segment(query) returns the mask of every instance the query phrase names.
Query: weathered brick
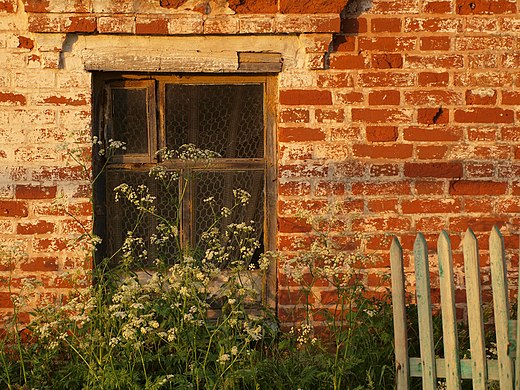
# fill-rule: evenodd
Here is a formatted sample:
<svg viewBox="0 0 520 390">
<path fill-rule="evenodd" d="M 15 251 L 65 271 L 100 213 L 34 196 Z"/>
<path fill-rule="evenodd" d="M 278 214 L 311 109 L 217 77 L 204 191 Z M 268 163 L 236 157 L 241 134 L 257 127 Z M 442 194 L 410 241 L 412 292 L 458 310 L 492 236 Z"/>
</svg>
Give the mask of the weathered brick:
<svg viewBox="0 0 520 390">
<path fill-rule="evenodd" d="M 461 216 L 463 217 L 454 216 L 449 218 L 449 229 L 455 231 L 459 231 L 461 232 L 466 230 L 469 228 L 476 232 L 489 232 L 495 225 L 499 228 L 504 225 L 504 220 L 499 217 L 485 217 L 485 216 L 476 218 L 474 217 L 469 217 Z"/>
<path fill-rule="evenodd" d="M 38 272 L 42 271 L 46 272 L 53 271 L 58 271 L 58 257 L 33 257 L 28 261 L 22 262 L 20 266 L 21 270 L 29 272 Z"/>
<path fill-rule="evenodd" d="M 516 12 L 517 8 L 516 1 L 506 0 L 456 0 L 456 7 L 457 13 L 462 15 L 481 14 L 507 14 Z"/>
<path fill-rule="evenodd" d="M 239 32 L 243 34 L 251 34 L 274 33 L 275 25 L 275 20 L 273 16 L 265 15 L 267 13 L 265 12 L 261 15 L 239 15 Z"/>
<path fill-rule="evenodd" d="M 451 13 L 452 11 L 452 2 L 450 1 L 437 1 L 433 0 L 435 1 L 429 1 L 425 2 L 423 6 L 423 10 L 425 13 L 438 14 L 442 14 Z"/>
<path fill-rule="evenodd" d="M 368 211 L 372 213 L 393 212 L 398 212 L 398 205 L 399 203 L 397 199 L 390 199 L 387 198 L 383 199 L 371 199 L 367 201 L 367 207 Z"/>
<path fill-rule="evenodd" d="M 405 18 L 404 29 L 405 32 L 424 32 L 447 33 L 456 33 L 462 31 L 463 20 L 459 19 L 451 18 L 446 18 L 436 17 L 426 18 L 408 17 L 410 18 Z"/>
<path fill-rule="evenodd" d="M 340 123 L 344 122 L 345 116 L 343 107 L 338 109 L 315 109 L 315 118 L 318 123 Z"/>
<path fill-rule="evenodd" d="M 280 113 L 280 121 L 283 123 L 308 123 L 310 118 L 310 114 L 308 109 L 282 109 Z"/>
<path fill-rule="evenodd" d="M 315 196 L 339 196 L 344 195 L 345 191 L 345 187 L 344 183 L 340 182 L 330 181 L 321 181 L 317 183 L 314 192 Z"/>
<path fill-rule="evenodd" d="M 404 92 L 404 101 L 409 104 L 414 106 L 423 105 L 454 105 L 461 104 L 463 101 L 461 94 L 457 92 L 440 90 L 429 90 L 421 89 L 423 90 L 409 91 Z"/>
<path fill-rule="evenodd" d="M 57 190 L 57 186 L 45 186 L 23 185 L 17 185 L 15 188 L 15 197 L 18 199 L 52 199 L 56 197 Z"/>
<path fill-rule="evenodd" d="M 46 221 L 37 221 L 33 222 L 25 222 L 17 224 L 17 234 L 26 235 L 43 234 L 52 233 L 55 227 L 54 223 Z"/>
<path fill-rule="evenodd" d="M 91 33 L 97 31 L 97 19 L 94 17 L 84 15 L 86 16 L 72 16 L 64 20 L 62 30 L 63 32 L 86 33 Z"/>
<path fill-rule="evenodd" d="M 364 101 L 364 97 L 363 93 L 359 92 L 355 92 L 354 91 L 350 92 L 337 92 L 335 95 L 335 102 L 338 104 L 348 104 L 363 103 Z"/>
<path fill-rule="evenodd" d="M 424 160 L 426 159 L 430 160 L 431 159 L 440 160 L 447 156 L 448 148 L 446 145 L 417 145 L 416 148 L 416 152 L 417 158 Z"/>
<path fill-rule="evenodd" d="M 276 0 L 261 0 L 257 1 L 249 0 L 244 0 L 240 1 L 236 0 L 230 0 L 228 6 L 238 14 L 265 14 L 276 13 L 278 9 Z"/>
<path fill-rule="evenodd" d="M 354 85 L 353 78 L 351 74 L 346 72 L 336 73 L 327 72 L 326 74 L 320 74 L 317 79 L 317 86 L 321 88 L 342 88 L 351 87 Z"/>
<path fill-rule="evenodd" d="M 365 72 L 359 75 L 359 82 L 361 86 L 366 87 L 412 87 L 415 83 L 415 75 L 409 72 L 405 73 L 387 72 L 380 71 L 382 72 Z"/>
<path fill-rule="evenodd" d="M 385 109 L 367 108 L 352 108 L 352 120 L 355 121 L 369 123 L 407 123 L 411 121 L 412 113 L 410 110 L 389 108 Z"/>
<path fill-rule="evenodd" d="M 510 50 L 514 49 L 514 41 L 513 37 L 503 36 L 505 37 L 495 37 L 483 36 L 477 37 L 474 36 L 470 37 L 458 37 L 455 42 L 455 50 L 460 51 L 470 51 L 485 50 L 491 47 L 496 50 Z"/>
<path fill-rule="evenodd" d="M 367 141 L 374 142 L 392 142 L 397 140 L 398 136 L 398 128 L 394 126 L 367 126 L 366 131 Z"/>
<path fill-rule="evenodd" d="M 507 183 L 503 182 L 479 181 L 474 181 L 461 180 L 457 181 L 450 182 L 450 195 L 498 195 L 505 194 L 507 187 Z"/>
<path fill-rule="evenodd" d="M 135 17 L 127 17 L 119 15 L 118 17 L 113 16 L 99 17 L 97 20 L 97 29 L 99 33 L 112 33 L 116 34 L 125 33 L 135 33 Z"/>
<path fill-rule="evenodd" d="M 288 217 L 278 217 L 278 231 L 282 233 L 301 233 L 310 232 L 312 229 L 311 225 L 304 220 L 300 218 Z"/>
<path fill-rule="evenodd" d="M 330 58 L 330 69 L 337 69 L 341 70 L 348 69 L 363 69 L 368 68 L 368 62 L 369 64 L 368 58 L 363 55 L 345 54 L 341 53 L 337 54 L 338 53 L 333 53 Z"/>
<path fill-rule="evenodd" d="M 320 141 L 325 140 L 326 134 L 320 129 L 316 128 L 294 127 L 286 127 L 284 128 L 279 128 L 279 138 L 278 138 L 280 142 L 297 142 L 316 141 Z"/>
<path fill-rule="evenodd" d="M 458 178 L 462 177 L 463 173 L 463 167 L 462 163 L 458 162 L 447 162 L 425 163 L 419 163 L 405 162 L 404 167 L 404 175 L 407 177 L 426 177 L 449 178 Z"/>
<path fill-rule="evenodd" d="M 402 25 L 402 20 L 399 18 L 390 17 L 392 18 L 373 18 L 371 21 L 371 31 L 375 33 L 388 32 L 397 33 L 401 31 Z"/>
<path fill-rule="evenodd" d="M 311 191 L 311 186 L 309 182 L 303 182 L 299 180 L 297 181 L 286 181 L 279 183 L 278 188 L 278 192 L 280 196 L 305 196 L 310 195 Z"/>
<path fill-rule="evenodd" d="M 414 49 L 416 45 L 416 38 L 398 37 L 376 37 L 370 38 L 366 37 L 362 37 L 358 39 L 358 46 L 359 50 L 374 51 L 394 52 L 398 51 L 402 51 L 406 52 Z"/>
<path fill-rule="evenodd" d="M 306 15 L 303 19 L 301 15 L 293 14 L 276 14 L 275 19 L 275 31 L 279 33 L 310 32 L 317 33 L 323 33 L 338 32 L 340 31 L 341 21 L 339 15 L 332 14 L 312 15 Z"/>
<path fill-rule="evenodd" d="M 403 55 L 394 53 L 385 53 L 381 54 L 373 54 L 371 58 L 371 62 L 372 68 L 379 69 L 398 69 L 403 67 Z"/>
<path fill-rule="evenodd" d="M 438 54 L 434 55 L 406 55 L 404 67 L 414 69 L 440 69 L 463 68 L 464 64 L 464 59 L 462 55 L 456 54 Z"/>
<path fill-rule="evenodd" d="M 282 90 L 280 93 L 280 103 L 287 105 L 328 105 L 332 104 L 332 96 L 330 91 L 324 90 Z"/>
<path fill-rule="evenodd" d="M 368 97 L 369 105 L 400 105 L 400 92 L 397 90 L 380 90 L 378 91 L 374 91 L 370 92 Z"/>
<path fill-rule="evenodd" d="M 422 124 L 433 125 L 441 125 L 449 123 L 449 110 L 444 108 L 441 106 L 437 108 L 419 108 L 417 111 L 417 122 Z"/>
<path fill-rule="evenodd" d="M 5 217 L 24 217 L 28 216 L 28 210 L 26 202 L 5 200 L 0 200 L 0 216 Z"/>
<path fill-rule="evenodd" d="M 514 112 L 511 110 L 499 108 L 485 108 L 471 108 L 464 110 L 455 110 L 454 121 L 460 123 L 514 123 Z"/>
<path fill-rule="evenodd" d="M 372 182 L 362 183 L 352 183 L 352 195 L 358 195 L 372 196 L 379 195 L 409 195 L 411 192 L 411 187 L 410 182 L 406 181 L 394 181 L 390 182 L 378 182 L 370 183 Z"/>
<path fill-rule="evenodd" d="M 420 49 L 426 51 L 445 51 L 450 50 L 451 42 L 451 38 L 447 36 L 437 36 L 433 37 L 420 37 Z"/>
<path fill-rule="evenodd" d="M 379 177 L 383 176 L 394 177 L 398 175 L 399 173 L 399 166 L 396 164 L 374 164 L 370 166 L 370 176 L 375 177 Z"/>
<path fill-rule="evenodd" d="M 27 101 L 26 97 L 23 94 L 10 92 L 0 92 L 0 105 L 26 105 Z"/>
<path fill-rule="evenodd" d="M 229 15 L 218 15 L 218 16 L 207 18 L 204 22 L 204 34 L 236 34 L 239 30 L 239 21 L 236 17 Z"/>
<path fill-rule="evenodd" d="M 169 31 L 168 24 L 168 19 L 160 17 L 156 17 L 152 18 L 148 17 L 140 17 L 136 19 L 135 30 L 136 34 L 151 35 L 167 35 Z"/>
<path fill-rule="evenodd" d="M 371 13 L 377 14 L 388 15 L 395 14 L 393 15 L 410 14 L 417 14 L 419 11 L 419 3 L 415 0 L 389 0 L 391 1 L 377 2 L 373 3 L 370 9 Z"/>
<path fill-rule="evenodd" d="M 520 105 L 520 92 L 512 91 L 502 91 L 502 104 L 507 105 Z"/>
<path fill-rule="evenodd" d="M 449 82 L 449 72 L 421 72 L 418 76 L 418 82 L 419 86 L 438 87 L 447 86 Z"/>
<path fill-rule="evenodd" d="M 368 217 L 364 218 L 354 219 L 352 222 L 352 228 L 354 231 L 369 232 L 385 231 L 388 232 L 398 232 L 409 231 L 411 226 L 411 222 L 409 218 L 401 217 Z"/>
<path fill-rule="evenodd" d="M 345 5 L 343 0 L 315 0 L 311 1 L 289 0 L 279 0 L 279 11 L 283 13 L 302 14 L 331 13 L 340 13 Z M 263 8 L 258 8 L 259 13 L 264 13 Z M 257 2 L 255 1 L 248 0 L 252 3 Z M 246 4 L 249 1 L 245 1 Z M 276 2 L 274 2 L 275 6 Z"/>
<path fill-rule="evenodd" d="M 497 92 L 495 89 L 487 88 L 478 88 L 480 89 L 466 90 L 466 104 L 471 105 L 492 105 L 496 103 L 497 99 Z"/>
<path fill-rule="evenodd" d="M 408 127 L 403 130 L 403 139 L 407 141 L 430 142 L 457 142 L 462 140 L 463 134 L 463 129 L 458 127 L 449 127 L 440 129 L 435 128 L 412 126 L 413 127 Z"/>
<path fill-rule="evenodd" d="M 338 34 L 334 36 L 332 44 L 333 46 L 334 52 L 354 52 L 357 46 L 357 37 L 353 36 L 349 36 L 341 35 Z"/>
</svg>

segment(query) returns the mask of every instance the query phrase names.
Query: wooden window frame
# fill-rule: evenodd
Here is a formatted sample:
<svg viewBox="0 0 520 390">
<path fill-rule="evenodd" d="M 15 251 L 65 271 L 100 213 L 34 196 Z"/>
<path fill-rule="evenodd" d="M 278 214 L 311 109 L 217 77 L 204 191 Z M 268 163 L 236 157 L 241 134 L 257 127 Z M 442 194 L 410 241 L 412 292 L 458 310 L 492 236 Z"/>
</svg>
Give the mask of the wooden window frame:
<svg viewBox="0 0 520 390">
<path fill-rule="evenodd" d="M 276 76 L 267 74 L 235 75 L 224 74 L 220 75 L 164 74 L 128 74 L 117 72 L 104 73 L 100 72 L 94 76 L 94 102 L 96 109 L 94 118 L 97 123 L 98 137 L 103 140 L 118 139 L 111 128 L 110 117 L 110 88 L 143 88 L 147 91 L 148 155 L 139 154 L 114 156 L 112 161 L 107 165 L 107 169 L 146 170 L 161 163 L 173 170 L 182 168 L 183 161 L 170 161 L 164 164 L 158 160 L 156 152 L 166 146 L 165 106 L 166 102 L 165 93 L 167 84 L 195 84 L 206 85 L 227 84 L 231 85 L 246 84 L 263 84 L 264 158 L 250 158 L 234 159 L 220 158 L 213 161 L 210 168 L 201 170 L 214 171 L 262 170 L 264 174 L 264 198 L 263 202 L 264 212 L 263 230 L 264 251 L 272 251 L 276 250 L 276 224 L 277 180 L 276 157 L 277 153 L 276 130 Z M 276 273 L 277 265 L 273 264 L 268 271 L 266 279 L 262 283 L 262 301 L 272 307 L 276 304 Z M 96 214 L 101 215 L 100 223 L 95 224 L 96 233 L 106 236 L 110 232 L 101 206 L 95 203 Z M 189 225 L 189 233 L 182 238 L 185 242 L 194 240 L 192 212 L 183 212 L 183 232 Z M 105 191 L 104 183 L 96 187 L 96 195 Z M 97 195 L 98 203 L 105 203 L 104 195 Z M 195 171 L 201 167 L 193 167 Z M 205 145 L 196 145 L 203 148 Z"/>
</svg>

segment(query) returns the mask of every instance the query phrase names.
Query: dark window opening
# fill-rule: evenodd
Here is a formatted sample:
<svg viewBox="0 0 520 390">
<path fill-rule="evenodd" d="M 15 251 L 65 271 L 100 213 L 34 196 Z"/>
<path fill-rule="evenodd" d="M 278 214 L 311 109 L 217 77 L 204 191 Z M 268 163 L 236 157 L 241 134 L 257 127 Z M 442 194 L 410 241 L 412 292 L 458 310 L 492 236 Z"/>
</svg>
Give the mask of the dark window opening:
<svg viewBox="0 0 520 390">
<path fill-rule="evenodd" d="M 100 257 L 113 257 L 116 262 L 120 260 L 120 251 L 130 230 L 134 237 L 142 238 L 146 254 L 145 265 L 150 266 L 157 257 L 168 263 L 174 262 L 184 248 L 189 247 L 201 254 L 206 249 L 199 244 L 203 235 L 211 228 L 216 229 L 224 241 L 226 227 L 231 223 L 247 222 L 254 226 L 254 235 L 260 244 L 249 261 L 255 264 L 263 250 L 272 247 L 270 215 L 274 216 L 272 190 L 275 180 L 272 173 L 274 149 L 269 108 L 268 77 L 256 76 L 247 77 L 171 76 L 151 76 L 100 74 L 95 80 L 98 133 L 103 148 L 107 148 L 111 140 L 124 141 L 126 149 L 116 149 L 109 161 L 103 156 L 94 159 L 95 174 L 103 170 L 95 188 L 95 232 L 103 238 L 103 243 L 97 252 Z M 115 200 L 114 189 L 124 183 L 134 187 L 144 184 L 155 199 L 153 203 L 156 213 L 141 213 L 125 199 Z M 186 161 L 180 158 L 166 159 L 161 152 L 164 148 L 177 150 L 187 144 L 218 153 L 219 157 Z M 251 196 L 247 205 L 239 208 L 214 223 L 214 211 L 224 206 L 231 208 L 236 200 L 233 192 L 237 189 L 245 190 Z M 168 220 L 169 228 L 179 236 L 179 246 L 173 241 L 157 242 L 154 238 L 159 230 L 164 228 L 164 216 Z M 159 168 L 167 175 L 179 177 L 177 181 L 155 180 L 148 171 Z"/>
</svg>

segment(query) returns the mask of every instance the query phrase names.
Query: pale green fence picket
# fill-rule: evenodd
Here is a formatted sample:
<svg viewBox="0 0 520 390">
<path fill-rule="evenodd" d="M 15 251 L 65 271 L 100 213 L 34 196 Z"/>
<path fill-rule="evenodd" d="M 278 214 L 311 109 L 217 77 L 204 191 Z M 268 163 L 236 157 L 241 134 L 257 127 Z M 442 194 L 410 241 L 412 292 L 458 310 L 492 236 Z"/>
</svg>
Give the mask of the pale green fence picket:
<svg viewBox="0 0 520 390">
<path fill-rule="evenodd" d="M 430 282 L 427 245 L 423 235 L 419 232 L 414 244 L 414 257 L 416 280 L 416 289 L 420 346 L 422 366 L 423 389 L 428 390 L 428 389 L 435 390 L 437 386 L 437 381 L 435 359 L 435 354 L 433 328 L 431 303 Z"/>
<path fill-rule="evenodd" d="M 391 275 L 392 291 L 392 300 L 394 327 L 394 343 L 396 363 L 396 374 L 397 390 L 405 390 L 409 388 L 409 369 L 408 350 L 407 327 L 405 299 L 405 284 L 403 262 L 403 255 L 401 245 L 395 236 L 392 241 L 390 252 Z"/>
<path fill-rule="evenodd" d="M 390 252 L 392 276 L 392 299 L 394 314 L 394 328 L 397 376 L 397 390 L 409 389 L 409 377 L 422 377 L 424 389 L 437 389 L 437 378 L 446 378 L 447 389 L 461 390 L 461 378 L 472 379 L 473 389 L 486 389 L 488 379 L 500 381 L 500 389 L 510 390 L 515 389 L 520 390 L 520 348 L 516 348 L 516 343 L 520 338 L 520 321 L 510 321 L 506 266 L 503 239 L 498 229 L 494 227 L 490 237 L 490 262 L 498 356 L 498 360 L 486 359 L 479 257 L 477 240 L 471 229 L 467 229 L 462 243 L 470 337 L 471 359 L 459 359 L 456 318 L 455 293 L 451 247 L 449 237 L 445 231 L 441 232 L 438 242 L 439 278 L 441 293 L 441 311 L 443 320 L 444 358 L 435 358 L 431 310 L 430 281 L 427 246 L 423 235 L 418 233 L 414 246 L 414 255 L 417 303 L 421 357 L 408 357 L 407 346 L 405 300 L 405 284 L 403 268 L 403 253 L 397 237 L 393 239 Z M 520 308 L 520 293 L 518 299 Z"/>
<path fill-rule="evenodd" d="M 480 278 L 480 259 L 478 249 L 478 242 L 472 230 L 468 229 L 464 235 L 463 246 L 466 292 L 468 312 L 468 322 L 470 338 L 470 344 L 473 373 L 472 380 L 474 390 L 480 390 L 486 389 L 487 374 L 484 327 L 482 305 L 482 298 Z"/>
<path fill-rule="evenodd" d="M 448 234 L 442 230 L 438 240 L 439 280 L 440 284 L 441 306 L 442 319 L 446 377 L 447 390 L 461 390 L 461 381 L 457 327 L 456 318 L 455 293 L 455 289 L 453 273 L 453 264 L 451 248 L 451 243 Z"/>
<path fill-rule="evenodd" d="M 513 390 L 513 370 L 512 361 L 508 354 L 509 334 L 509 305 L 505 257 L 504 252 L 503 239 L 496 225 L 492 230 L 489 240 L 490 262 L 492 281 L 493 299 L 497 349 L 500 384 L 500 390 Z"/>
</svg>

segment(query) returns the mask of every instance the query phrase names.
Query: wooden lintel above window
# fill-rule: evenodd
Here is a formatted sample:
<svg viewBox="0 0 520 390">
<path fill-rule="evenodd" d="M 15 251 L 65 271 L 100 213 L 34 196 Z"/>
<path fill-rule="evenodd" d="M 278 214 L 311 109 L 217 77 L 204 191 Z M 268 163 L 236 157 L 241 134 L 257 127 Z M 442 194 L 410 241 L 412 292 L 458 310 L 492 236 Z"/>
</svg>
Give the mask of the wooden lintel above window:
<svg viewBox="0 0 520 390">
<path fill-rule="evenodd" d="M 110 50 L 85 50 L 83 54 L 85 69 L 91 71 L 124 71 L 174 73 L 178 72 L 195 73 L 232 73 L 236 72 L 259 73 L 279 73 L 282 69 L 282 57 L 280 53 L 255 52 L 233 52 L 229 51 L 215 52 L 184 51 L 177 53 L 165 53 L 152 50 L 142 50 L 136 51 L 128 50 L 123 52 Z"/>
<path fill-rule="evenodd" d="M 238 71 L 251 72 L 273 72 L 277 73 L 282 71 L 282 57 L 280 53 L 262 52 L 238 52 L 238 60 L 239 64 Z"/>
</svg>

